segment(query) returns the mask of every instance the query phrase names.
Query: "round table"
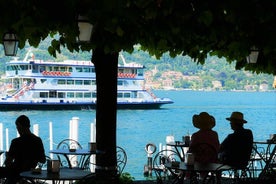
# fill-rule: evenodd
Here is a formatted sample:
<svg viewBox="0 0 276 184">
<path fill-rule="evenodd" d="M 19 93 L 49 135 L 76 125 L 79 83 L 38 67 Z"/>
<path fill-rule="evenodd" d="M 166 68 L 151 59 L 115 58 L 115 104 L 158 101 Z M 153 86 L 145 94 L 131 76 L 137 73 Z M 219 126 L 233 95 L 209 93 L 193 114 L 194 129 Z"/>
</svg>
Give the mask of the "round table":
<svg viewBox="0 0 276 184">
<path fill-rule="evenodd" d="M 73 169 L 65 168 L 61 168 L 59 172 L 60 173 L 50 173 L 46 171 L 48 170 L 42 170 L 41 173 L 37 173 L 32 171 L 27 171 L 20 173 L 20 176 L 25 179 L 29 180 L 33 183 L 35 183 L 34 180 L 52 180 L 54 184 L 57 181 L 61 181 L 59 180 L 66 181 L 79 180 L 88 175 L 92 172 L 79 169 Z"/>
</svg>

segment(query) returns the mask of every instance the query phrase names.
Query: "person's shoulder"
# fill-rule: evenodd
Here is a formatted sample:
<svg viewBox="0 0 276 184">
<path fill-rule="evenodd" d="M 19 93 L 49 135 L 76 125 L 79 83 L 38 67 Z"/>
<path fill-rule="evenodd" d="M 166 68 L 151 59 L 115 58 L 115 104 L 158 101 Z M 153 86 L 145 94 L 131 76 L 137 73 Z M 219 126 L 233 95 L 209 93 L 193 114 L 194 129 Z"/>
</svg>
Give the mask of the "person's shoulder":
<svg viewBox="0 0 276 184">
<path fill-rule="evenodd" d="M 42 140 L 40 137 L 34 134 L 32 134 L 32 136 L 33 138 L 38 140 Z"/>
<path fill-rule="evenodd" d="M 248 129 L 244 129 L 244 133 L 245 132 L 248 134 L 253 134 L 252 131 L 253 130 Z"/>
<path fill-rule="evenodd" d="M 18 137 L 14 138 L 11 140 L 12 144 L 14 142 L 18 142 L 21 138 L 22 137 Z"/>
<path fill-rule="evenodd" d="M 211 129 L 210 131 L 215 134 L 218 134 L 217 131 Z"/>
</svg>

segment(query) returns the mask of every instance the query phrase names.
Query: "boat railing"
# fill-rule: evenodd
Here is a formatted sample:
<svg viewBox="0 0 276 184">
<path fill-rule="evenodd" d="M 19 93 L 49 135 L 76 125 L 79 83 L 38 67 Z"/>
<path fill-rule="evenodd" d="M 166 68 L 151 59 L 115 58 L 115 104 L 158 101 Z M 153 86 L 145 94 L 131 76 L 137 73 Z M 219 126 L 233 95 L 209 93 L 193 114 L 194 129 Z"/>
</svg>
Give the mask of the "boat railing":
<svg viewBox="0 0 276 184">
<path fill-rule="evenodd" d="M 118 73 L 118 77 L 121 78 L 135 78 L 136 76 L 136 74 L 132 73 Z"/>
<path fill-rule="evenodd" d="M 43 76 L 69 76 L 72 74 L 70 72 L 66 72 L 65 70 L 65 72 L 57 71 L 45 71 L 41 72 Z"/>
</svg>

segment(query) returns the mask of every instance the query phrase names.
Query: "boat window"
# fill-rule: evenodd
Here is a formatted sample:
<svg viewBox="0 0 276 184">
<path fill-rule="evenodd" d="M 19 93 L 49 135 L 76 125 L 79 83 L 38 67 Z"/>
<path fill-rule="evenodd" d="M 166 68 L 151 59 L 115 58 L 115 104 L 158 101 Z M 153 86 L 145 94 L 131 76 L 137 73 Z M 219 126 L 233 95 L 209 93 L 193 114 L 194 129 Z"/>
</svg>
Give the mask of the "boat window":
<svg viewBox="0 0 276 184">
<path fill-rule="evenodd" d="M 96 80 L 92 80 L 92 85 L 96 85 Z"/>
<path fill-rule="evenodd" d="M 85 92 L 84 94 L 84 98 L 91 98 L 91 94 L 92 96 L 91 92 Z"/>
<path fill-rule="evenodd" d="M 72 92 L 67 92 L 67 98 L 74 98 L 74 93 Z"/>
<path fill-rule="evenodd" d="M 31 66 L 30 64 L 30 70 L 31 68 L 33 73 L 38 73 L 38 65 L 34 65 Z M 31 67 L 33 66 L 33 68 Z"/>
<path fill-rule="evenodd" d="M 124 97 L 123 96 L 123 94 L 121 93 L 117 93 L 117 97 L 120 98 Z"/>
<path fill-rule="evenodd" d="M 47 79 L 42 79 L 40 80 L 42 84 L 43 83 L 47 81 Z"/>
<path fill-rule="evenodd" d="M 53 71 L 53 68 L 50 66 L 46 67 L 49 68 L 45 70 L 49 71 Z"/>
<path fill-rule="evenodd" d="M 59 71 L 59 67 L 57 66 L 55 66 L 54 69 L 54 71 Z"/>
<path fill-rule="evenodd" d="M 90 68 L 86 67 L 84 67 L 83 70 L 83 72 L 90 73 Z"/>
<path fill-rule="evenodd" d="M 65 93 L 63 92 L 59 92 L 58 94 L 58 98 L 65 98 Z"/>
<path fill-rule="evenodd" d="M 72 67 L 69 67 L 68 70 L 70 72 L 74 71 L 73 70 Z"/>
<path fill-rule="evenodd" d="M 21 65 L 19 66 L 20 70 L 28 70 L 28 65 Z"/>
<path fill-rule="evenodd" d="M 39 66 L 39 71 L 41 72 L 45 71 L 45 66 Z"/>
<path fill-rule="evenodd" d="M 11 67 L 13 71 L 18 70 L 19 70 L 19 66 L 17 65 L 12 65 Z"/>
<path fill-rule="evenodd" d="M 83 93 L 77 92 L 76 94 L 76 98 L 82 98 L 83 97 Z"/>
<path fill-rule="evenodd" d="M 40 92 L 40 96 L 38 97 L 43 98 L 48 98 L 48 92 Z"/>
<path fill-rule="evenodd" d="M 97 96 L 96 97 L 96 92 L 92 92 L 92 98 L 96 98 Z"/>
<path fill-rule="evenodd" d="M 143 69 L 137 69 L 137 75 L 139 76 L 143 76 Z"/>
<path fill-rule="evenodd" d="M 144 98 L 144 97 L 143 93 L 138 93 L 137 97 L 140 98 Z"/>
<path fill-rule="evenodd" d="M 74 80 L 67 80 L 67 85 L 73 85 L 74 84 Z"/>
<path fill-rule="evenodd" d="M 126 79 L 123 83 L 124 86 L 128 86 L 129 85 L 129 81 L 126 81 Z"/>
<path fill-rule="evenodd" d="M 119 86 L 123 86 L 123 81 L 122 80 L 118 80 L 117 85 Z"/>
<path fill-rule="evenodd" d="M 123 97 L 124 95 L 124 98 L 130 98 L 130 93 L 124 93 Z"/>
<path fill-rule="evenodd" d="M 75 85 L 82 85 L 83 83 L 83 81 L 81 80 L 75 80 Z"/>
<path fill-rule="evenodd" d="M 133 91 L 132 94 L 132 98 L 137 98 L 137 91 Z"/>
<path fill-rule="evenodd" d="M 91 72 L 94 73 L 95 73 L 95 68 L 91 68 Z"/>
<path fill-rule="evenodd" d="M 62 72 L 66 71 L 66 68 L 65 67 L 60 67 L 60 71 L 64 71 Z"/>
<path fill-rule="evenodd" d="M 63 85 L 65 84 L 65 80 L 63 79 L 59 80 L 58 79 L 58 84 Z"/>
<path fill-rule="evenodd" d="M 91 81 L 89 80 L 84 80 L 83 83 L 84 81 L 84 85 L 91 85 Z"/>
<path fill-rule="evenodd" d="M 82 68 L 80 67 L 76 67 L 76 71 L 78 72 L 82 72 Z"/>
<path fill-rule="evenodd" d="M 56 98 L 57 96 L 57 91 L 56 90 L 52 90 L 50 91 L 49 92 L 49 98 Z"/>
</svg>

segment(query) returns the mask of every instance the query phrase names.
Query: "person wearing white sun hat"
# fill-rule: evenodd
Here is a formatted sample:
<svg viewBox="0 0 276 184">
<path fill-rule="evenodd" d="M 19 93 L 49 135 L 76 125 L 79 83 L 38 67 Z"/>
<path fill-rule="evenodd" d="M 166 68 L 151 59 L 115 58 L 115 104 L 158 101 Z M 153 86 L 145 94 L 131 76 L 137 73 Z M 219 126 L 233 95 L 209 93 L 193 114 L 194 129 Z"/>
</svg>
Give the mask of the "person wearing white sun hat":
<svg viewBox="0 0 276 184">
<path fill-rule="evenodd" d="M 250 129 L 246 129 L 244 128 L 244 124 L 248 122 L 244 119 L 244 117 L 243 113 L 239 112 L 232 112 L 231 116 L 225 119 L 229 121 L 230 121 L 230 125 L 232 130 L 234 131 L 233 133 L 228 135 L 220 145 L 219 158 L 222 163 L 230 165 L 237 168 L 241 168 L 241 169 L 246 167 L 250 158 L 251 153 L 253 146 L 253 135 L 251 130 Z"/>
</svg>

